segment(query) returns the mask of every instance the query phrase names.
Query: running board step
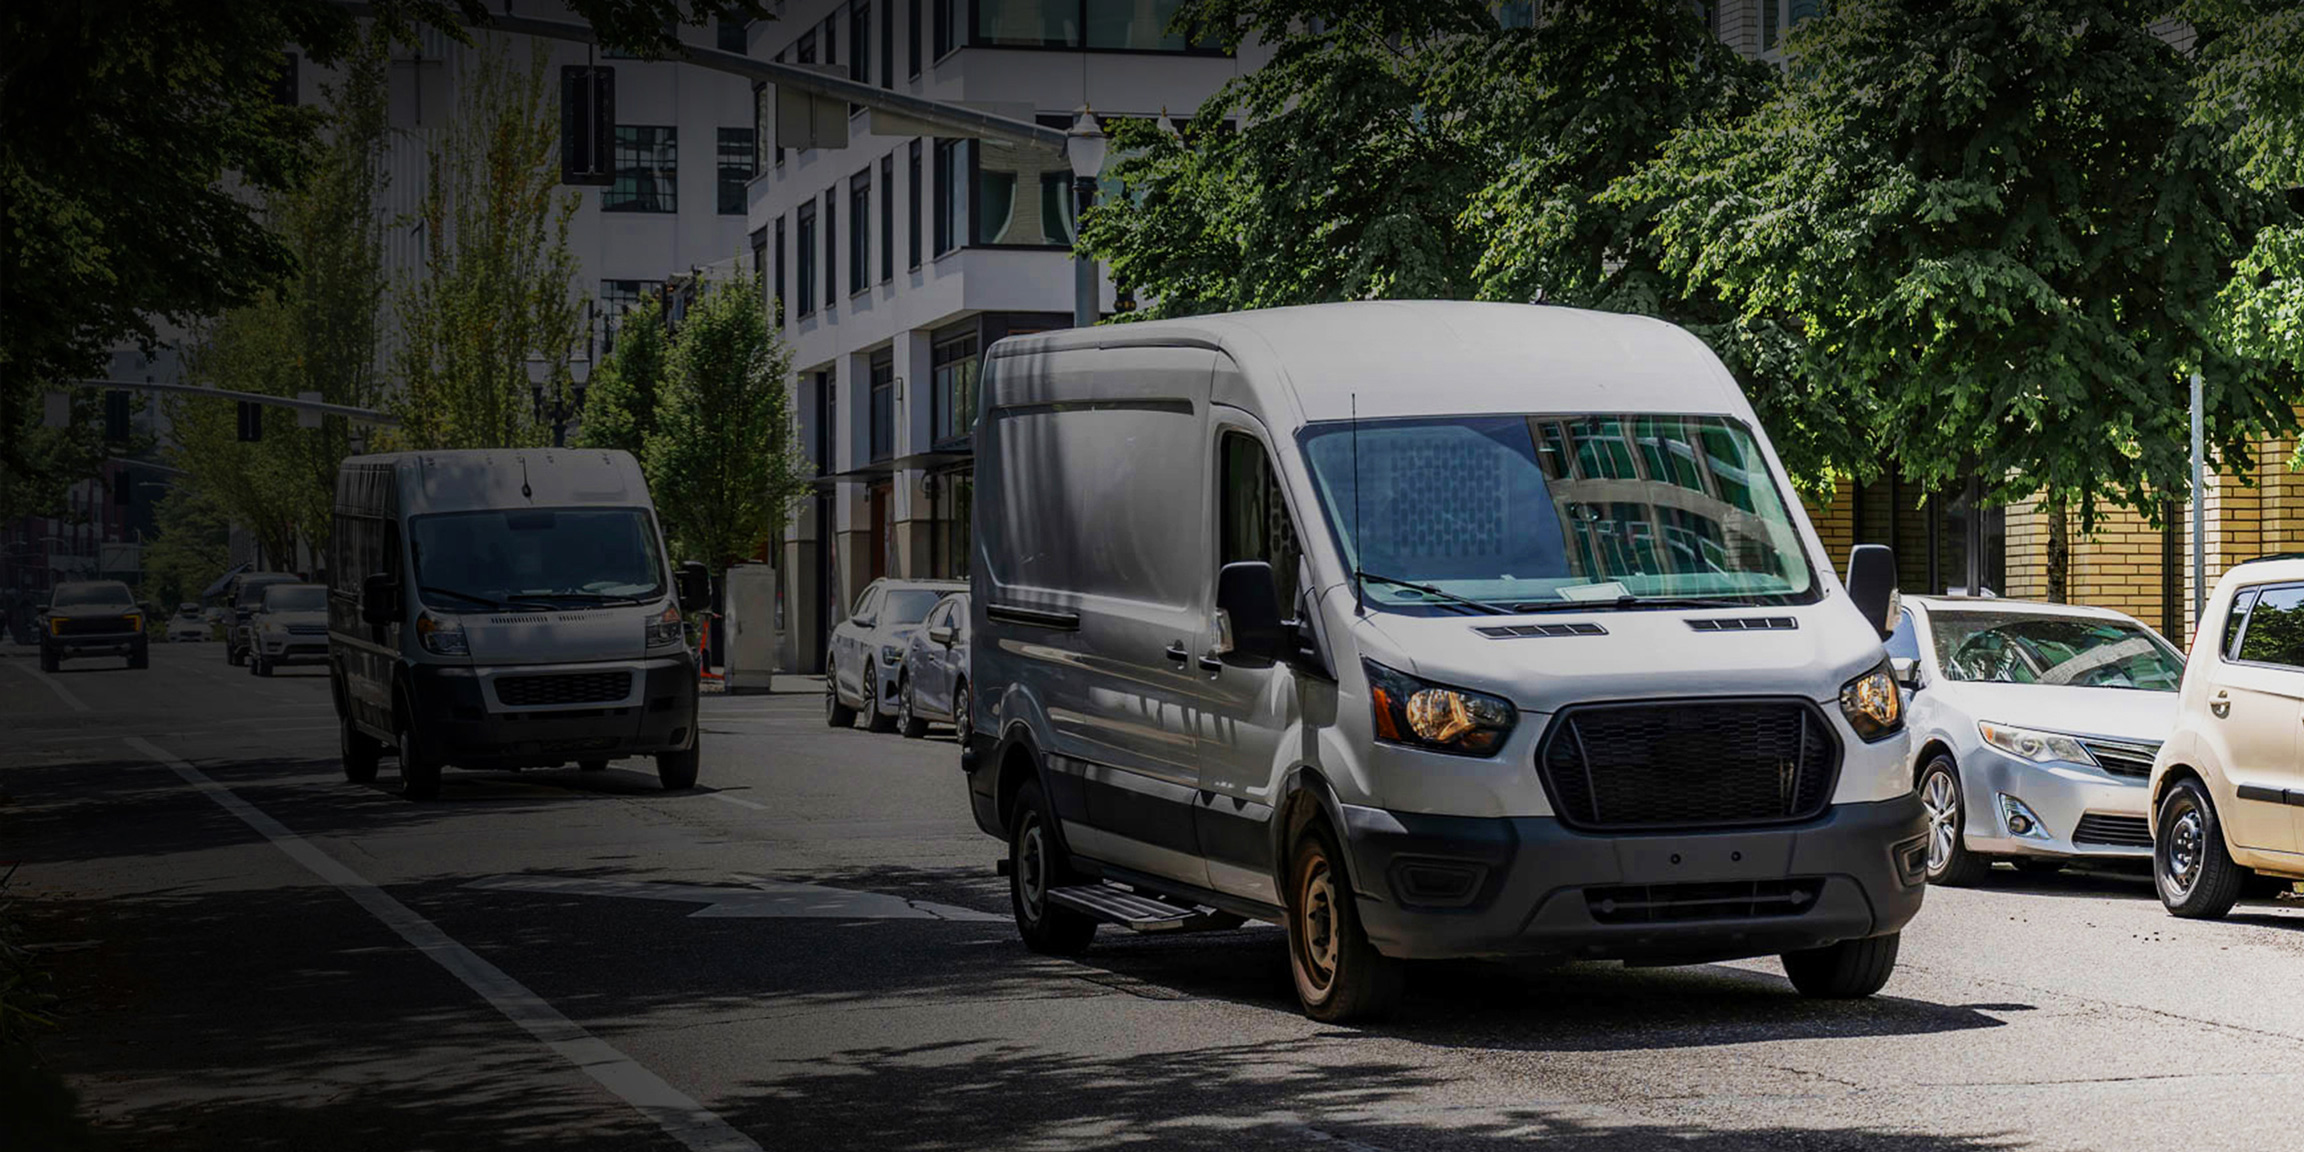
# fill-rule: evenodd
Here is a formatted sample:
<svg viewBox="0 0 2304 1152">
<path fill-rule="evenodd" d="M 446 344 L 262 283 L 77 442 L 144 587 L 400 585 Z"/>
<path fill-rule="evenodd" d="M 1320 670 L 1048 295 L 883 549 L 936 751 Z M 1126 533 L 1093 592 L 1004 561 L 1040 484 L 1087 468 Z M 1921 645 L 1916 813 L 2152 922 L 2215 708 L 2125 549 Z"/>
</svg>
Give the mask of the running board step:
<svg viewBox="0 0 2304 1152">
<path fill-rule="evenodd" d="M 1103 883 L 1052 888 L 1046 896 L 1050 902 L 1088 915 L 1102 922 L 1119 925 L 1138 932 L 1176 932 L 1231 927 L 1236 925 L 1237 919 L 1210 908 L 1177 904 Z"/>
</svg>

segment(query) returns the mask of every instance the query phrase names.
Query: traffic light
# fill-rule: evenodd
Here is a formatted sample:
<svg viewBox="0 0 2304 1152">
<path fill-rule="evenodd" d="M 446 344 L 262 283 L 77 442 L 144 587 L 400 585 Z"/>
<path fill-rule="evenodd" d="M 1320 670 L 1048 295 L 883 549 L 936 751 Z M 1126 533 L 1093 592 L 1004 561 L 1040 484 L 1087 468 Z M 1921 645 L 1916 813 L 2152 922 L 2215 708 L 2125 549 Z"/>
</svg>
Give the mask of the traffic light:
<svg viewBox="0 0 2304 1152">
<path fill-rule="evenodd" d="M 104 438 L 108 441 L 118 443 L 128 441 L 130 434 L 130 410 L 129 395 L 126 390 L 115 389 L 105 392 L 104 417 Z"/>
<path fill-rule="evenodd" d="M 262 406 L 256 402 L 246 401 L 237 401 L 237 440 L 244 442 L 256 442 L 262 439 Z"/>
<path fill-rule="evenodd" d="M 615 179 L 613 157 L 615 114 L 614 68 L 588 65 L 564 65 L 561 70 L 561 183 L 572 185 L 612 185 Z"/>
</svg>

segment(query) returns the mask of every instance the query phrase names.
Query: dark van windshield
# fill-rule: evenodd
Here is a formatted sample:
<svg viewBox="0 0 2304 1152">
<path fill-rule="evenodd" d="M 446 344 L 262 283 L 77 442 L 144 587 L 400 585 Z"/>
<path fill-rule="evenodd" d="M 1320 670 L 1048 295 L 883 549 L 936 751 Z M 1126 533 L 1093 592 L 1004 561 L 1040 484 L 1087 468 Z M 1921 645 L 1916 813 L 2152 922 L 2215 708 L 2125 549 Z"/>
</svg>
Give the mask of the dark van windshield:
<svg viewBox="0 0 2304 1152">
<path fill-rule="evenodd" d="M 649 513 L 637 508 L 494 510 L 421 516 L 410 522 L 410 540 L 421 598 L 429 605 L 450 610 L 484 609 L 507 604 L 563 603 L 573 605 L 611 601 L 645 601 L 659 597 L 664 591 L 664 566 Z"/>
</svg>

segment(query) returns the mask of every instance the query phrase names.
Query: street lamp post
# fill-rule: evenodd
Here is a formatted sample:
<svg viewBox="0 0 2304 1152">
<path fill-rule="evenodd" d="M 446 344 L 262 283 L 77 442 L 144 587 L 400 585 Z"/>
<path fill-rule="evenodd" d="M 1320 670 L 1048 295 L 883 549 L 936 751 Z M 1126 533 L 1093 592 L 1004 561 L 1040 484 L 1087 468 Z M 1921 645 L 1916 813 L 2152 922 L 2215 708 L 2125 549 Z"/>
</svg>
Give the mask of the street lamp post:
<svg viewBox="0 0 2304 1152">
<path fill-rule="evenodd" d="M 1075 327 L 1088 327 L 1096 323 L 1100 310 L 1100 278 L 1096 260 L 1079 247 L 1079 230 L 1086 214 L 1093 205 L 1108 146 L 1108 140 L 1088 107 L 1084 105 L 1077 110 L 1075 121 L 1067 132 L 1066 154 L 1074 177 L 1075 213 Z"/>
</svg>

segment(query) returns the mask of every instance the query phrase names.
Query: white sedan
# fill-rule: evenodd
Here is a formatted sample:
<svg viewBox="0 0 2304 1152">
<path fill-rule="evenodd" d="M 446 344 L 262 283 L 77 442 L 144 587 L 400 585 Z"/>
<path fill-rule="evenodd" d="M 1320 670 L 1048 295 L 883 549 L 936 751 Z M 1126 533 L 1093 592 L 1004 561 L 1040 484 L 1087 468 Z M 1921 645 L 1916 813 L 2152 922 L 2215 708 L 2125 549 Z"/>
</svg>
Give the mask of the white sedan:
<svg viewBox="0 0 2304 1152">
<path fill-rule="evenodd" d="M 942 598 L 968 586 L 960 581 L 878 579 L 869 584 L 859 596 L 852 614 L 833 628 L 825 666 L 827 723 L 835 728 L 851 726 L 860 712 L 873 732 L 887 732 L 896 728 L 901 673 L 907 644 Z"/>
</svg>

